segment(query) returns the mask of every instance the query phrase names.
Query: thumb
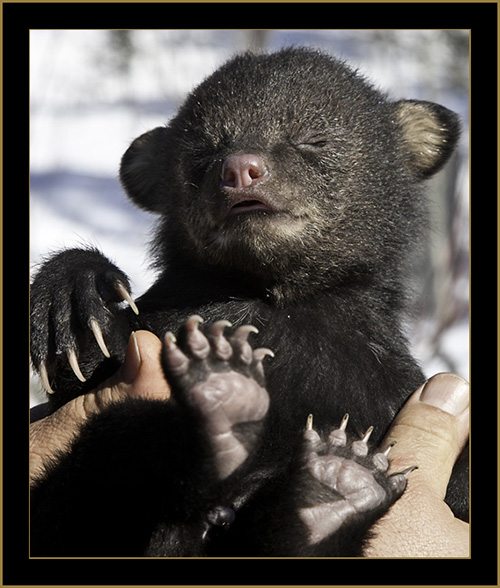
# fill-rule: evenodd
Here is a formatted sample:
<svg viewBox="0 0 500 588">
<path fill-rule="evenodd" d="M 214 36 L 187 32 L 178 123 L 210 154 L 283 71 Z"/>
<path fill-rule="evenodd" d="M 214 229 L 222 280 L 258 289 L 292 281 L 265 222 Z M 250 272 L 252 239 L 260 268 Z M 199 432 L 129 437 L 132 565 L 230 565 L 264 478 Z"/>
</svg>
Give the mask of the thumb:
<svg viewBox="0 0 500 588">
<path fill-rule="evenodd" d="M 416 464 L 419 468 L 410 474 L 406 491 L 383 518 L 379 520 L 373 530 L 373 536 L 365 550 L 366 555 L 373 557 L 467 557 L 469 553 L 469 525 L 456 518 L 443 500 L 453 466 L 467 439 L 469 426 L 469 385 L 465 380 L 452 374 L 438 374 L 429 380 L 412 395 L 395 419 L 385 440 L 386 444 L 398 442 L 391 450 L 391 471 L 401 471 Z"/>
<path fill-rule="evenodd" d="M 163 375 L 160 358 L 162 346 L 161 341 L 152 333 L 145 331 L 139 331 L 131 335 L 127 348 L 124 363 L 113 377 L 107 380 L 96 389 L 72 400 L 48 416 L 30 425 L 30 473 L 32 483 L 44 469 L 44 465 L 50 457 L 52 461 L 58 451 L 65 451 L 76 438 L 81 427 L 89 417 L 99 413 L 112 403 L 122 401 L 127 398 L 145 398 L 163 400 L 168 400 L 170 396 L 170 388 Z"/>
<path fill-rule="evenodd" d="M 115 402 L 119 402 L 127 398 L 145 398 L 163 400 L 168 400 L 170 396 L 170 388 L 164 377 L 160 359 L 162 346 L 161 340 L 149 331 L 138 331 L 131 334 L 125 356 L 124 362 L 116 374 L 104 382 L 94 391 L 86 394 L 84 400 L 86 412 L 99 412 L 109 404 Z"/>
<path fill-rule="evenodd" d="M 443 373 L 431 378 L 412 395 L 395 419 L 385 439 L 386 446 L 396 440 L 396 444 L 391 451 L 391 471 L 400 471 L 415 465 L 419 468 L 410 476 L 413 488 L 422 485 L 442 499 L 444 498 L 452 469 L 467 440 L 469 433 L 469 383 L 455 374 Z"/>
</svg>

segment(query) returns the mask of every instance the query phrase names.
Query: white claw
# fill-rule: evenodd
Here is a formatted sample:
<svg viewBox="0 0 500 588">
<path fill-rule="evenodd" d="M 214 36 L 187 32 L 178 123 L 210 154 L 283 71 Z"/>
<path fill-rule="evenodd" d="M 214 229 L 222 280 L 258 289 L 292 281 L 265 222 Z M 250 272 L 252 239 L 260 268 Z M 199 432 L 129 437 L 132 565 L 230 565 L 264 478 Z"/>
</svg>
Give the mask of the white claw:
<svg viewBox="0 0 500 588">
<path fill-rule="evenodd" d="M 110 358 L 110 354 L 105 344 L 103 336 L 102 331 L 98 322 L 96 319 L 92 318 L 89 322 L 89 325 L 102 352 L 108 358 Z"/>
<path fill-rule="evenodd" d="M 346 445 L 347 438 L 345 432 L 349 418 L 349 414 L 346 413 L 342 419 L 338 429 L 333 430 L 330 434 L 328 439 L 329 443 L 332 447 L 342 447 Z"/>
<path fill-rule="evenodd" d="M 86 378 L 83 375 L 80 369 L 77 358 L 75 350 L 72 348 L 67 349 L 67 355 L 69 363 L 73 371 L 77 377 L 81 382 L 86 382 Z"/>
<path fill-rule="evenodd" d="M 213 323 L 209 330 L 209 334 L 215 337 L 219 336 L 223 333 L 225 328 L 233 326 L 232 325 L 232 323 L 227 320 L 223 319 Z"/>
<path fill-rule="evenodd" d="M 389 444 L 389 445 L 383 452 L 383 454 L 387 457 L 391 449 L 395 446 L 397 442 L 395 441 L 394 441 Z"/>
<path fill-rule="evenodd" d="M 249 334 L 251 333 L 255 333 L 255 334 L 259 333 L 259 331 L 255 326 L 251 325 L 244 325 L 237 328 L 233 335 L 233 337 L 244 339 L 246 340 L 247 339 Z"/>
<path fill-rule="evenodd" d="M 362 439 L 361 438 L 361 442 L 367 443 L 374 429 L 374 427 L 372 426 L 370 426 L 365 433 Z"/>
<path fill-rule="evenodd" d="M 199 325 L 204 322 L 204 320 L 201 316 L 197 315 L 193 315 L 188 318 L 186 322 L 186 326 L 189 330 L 193 331 L 198 328 Z"/>
<path fill-rule="evenodd" d="M 39 374 L 44 388 L 48 394 L 53 394 L 55 393 L 53 389 L 51 387 L 49 381 L 47 369 L 44 362 L 43 361 L 40 365 L 39 370 Z"/>
<path fill-rule="evenodd" d="M 266 356 L 275 357 L 275 354 L 270 349 L 266 348 L 258 348 L 253 351 L 253 358 L 258 361 L 262 361 Z"/>
<path fill-rule="evenodd" d="M 309 414 L 307 418 L 306 424 L 306 428 L 304 434 L 304 438 L 310 449 L 314 451 L 320 447 L 321 443 L 321 439 L 319 435 L 313 428 L 313 415 Z"/>
<path fill-rule="evenodd" d="M 360 441 L 355 441 L 352 445 L 352 450 L 355 455 L 363 457 L 367 455 L 368 451 L 368 441 L 375 427 L 371 426 L 367 430 Z"/>
<path fill-rule="evenodd" d="M 406 477 L 412 472 L 420 467 L 417 465 L 413 465 L 415 466 L 411 466 L 402 471 L 395 475 L 403 475 Z"/>
<path fill-rule="evenodd" d="M 136 315 L 139 315 L 139 311 L 137 306 L 125 287 L 122 283 L 118 282 L 115 287 L 117 291 L 121 296 L 123 300 L 124 300 L 129 304 L 133 311 Z"/>
<path fill-rule="evenodd" d="M 173 348 L 177 342 L 177 339 L 174 334 L 170 331 L 169 331 L 165 334 L 164 338 L 167 348 Z"/>
</svg>

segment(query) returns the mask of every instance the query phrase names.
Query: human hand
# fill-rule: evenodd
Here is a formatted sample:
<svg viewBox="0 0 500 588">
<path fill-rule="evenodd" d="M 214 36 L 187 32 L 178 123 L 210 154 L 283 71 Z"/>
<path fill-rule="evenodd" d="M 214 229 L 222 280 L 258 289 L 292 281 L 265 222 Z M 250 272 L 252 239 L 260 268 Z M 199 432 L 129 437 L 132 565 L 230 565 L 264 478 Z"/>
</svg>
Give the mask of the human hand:
<svg viewBox="0 0 500 588">
<path fill-rule="evenodd" d="M 373 528 L 374 535 L 364 552 L 367 557 L 469 557 L 469 525 L 455 517 L 444 501 L 447 487 L 452 469 L 468 438 L 469 430 L 469 385 L 464 379 L 452 374 L 438 374 L 430 379 L 413 394 L 395 419 L 382 446 L 398 441 L 391 451 L 391 471 L 396 472 L 418 464 L 418 468 L 410 474 L 406 491 L 390 510 Z"/>
<path fill-rule="evenodd" d="M 467 557 L 469 553 L 469 525 L 455 518 L 444 499 L 452 468 L 468 437 L 469 409 L 469 387 L 466 381 L 451 374 L 439 374 L 431 379 L 414 393 L 395 419 L 385 441 L 386 446 L 396 439 L 397 443 L 391 450 L 391 471 L 401 471 L 414 465 L 420 465 L 409 477 L 407 490 L 386 515 L 374 527 L 375 534 L 364 551 L 367 557 Z M 111 403 L 130 397 L 147 397 L 167 400 L 170 396 L 170 389 L 164 378 L 160 364 L 161 342 L 155 335 L 146 331 L 139 331 L 130 337 L 124 363 L 117 373 L 94 391 L 73 400 L 54 413 L 30 426 L 30 474 L 32 483 L 42 471 L 47 460 L 56 458 L 58 452 L 65 450 L 77 435 L 79 429 L 91 415 L 100 412 Z"/>
<path fill-rule="evenodd" d="M 91 415 L 101 412 L 111 403 L 120 401 L 130 397 L 144 397 L 167 400 L 170 396 L 170 389 L 163 375 L 160 359 L 162 343 L 154 334 L 147 331 L 138 331 L 131 334 L 123 364 L 113 377 L 107 380 L 95 390 L 71 401 L 52 414 L 30 425 L 30 480 L 32 484 L 43 471 L 45 465 L 49 460 L 57 459 L 57 454 L 66 450 L 77 435 L 80 428 Z"/>
</svg>

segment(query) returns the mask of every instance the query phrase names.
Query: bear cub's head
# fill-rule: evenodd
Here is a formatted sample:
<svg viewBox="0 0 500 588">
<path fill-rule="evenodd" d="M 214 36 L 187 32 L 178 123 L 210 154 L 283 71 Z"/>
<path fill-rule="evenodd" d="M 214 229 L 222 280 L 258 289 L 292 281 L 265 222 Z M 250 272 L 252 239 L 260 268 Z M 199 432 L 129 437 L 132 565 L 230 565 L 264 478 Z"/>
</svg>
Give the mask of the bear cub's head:
<svg viewBox="0 0 500 588">
<path fill-rule="evenodd" d="M 392 101 L 344 63 L 318 51 L 292 48 L 269 54 L 243 54 L 226 63 L 196 88 L 166 127 L 156 128 L 135 140 L 123 157 L 120 174 L 123 186 L 134 203 L 163 217 L 158 237 L 166 256 L 178 255 L 209 267 L 247 273 L 271 284 L 292 278 L 331 287 L 346 278 L 396 267 L 408 249 L 412 247 L 426 222 L 420 184 L 444 165 L 459 139 L 458 116 L 442 106 L 422 101 Z"/>
</svg>

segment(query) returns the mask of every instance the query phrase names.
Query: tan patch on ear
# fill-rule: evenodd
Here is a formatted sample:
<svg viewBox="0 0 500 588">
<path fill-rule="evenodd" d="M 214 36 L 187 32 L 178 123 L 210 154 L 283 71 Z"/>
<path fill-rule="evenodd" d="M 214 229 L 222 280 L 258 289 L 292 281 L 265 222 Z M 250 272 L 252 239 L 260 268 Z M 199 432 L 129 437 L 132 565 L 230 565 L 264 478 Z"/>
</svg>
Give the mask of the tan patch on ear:
<svg viewBox="0 0 500 588">
<path fill-rule="evenodd" d="M 447 142 L 447 129 L 443 127 L 437 116 L 429 109 L 419 103 L 405 102 L 399 105 L 398 114 L 398 121 L 402 128 L 405 140 L 413 157 L 412 160 L 417 170 L 424 173 L 432 169 L 436 164 L 440 158 Z"/>
</svg>

